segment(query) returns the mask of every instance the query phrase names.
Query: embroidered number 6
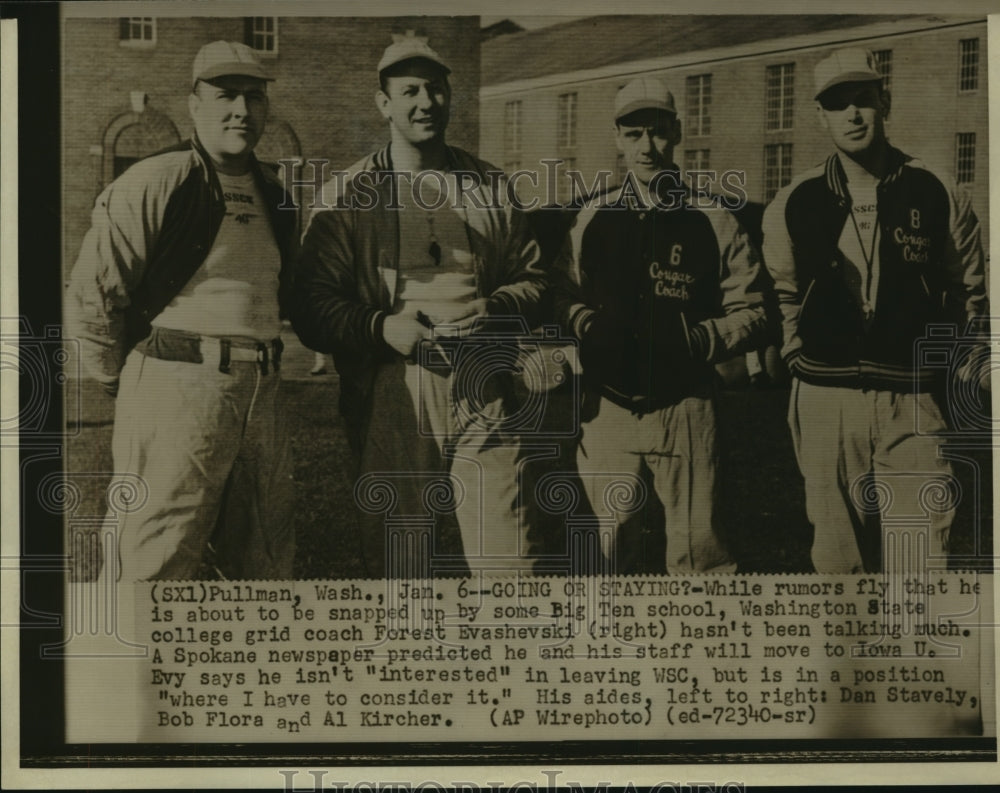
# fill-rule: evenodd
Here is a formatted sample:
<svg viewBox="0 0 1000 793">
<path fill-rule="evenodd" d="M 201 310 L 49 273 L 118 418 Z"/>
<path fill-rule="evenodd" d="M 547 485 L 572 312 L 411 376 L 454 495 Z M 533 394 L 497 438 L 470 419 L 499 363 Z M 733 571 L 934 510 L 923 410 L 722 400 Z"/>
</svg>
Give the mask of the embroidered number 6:
<svg viewBox="0 0 1000 793">
<path fill-rule="evenodd" d="M 910 216 L 911 228 L 915 230 L 920 228 L 920 213 L 918 209 L 915 208 L 910 210 Z"/>
<path fill-rule="evenodd" d="M 681 263 L 682 244 L 674 244 L 671 249 L 669 261 L 671 266 L 678 267 Z"/>
</svg>

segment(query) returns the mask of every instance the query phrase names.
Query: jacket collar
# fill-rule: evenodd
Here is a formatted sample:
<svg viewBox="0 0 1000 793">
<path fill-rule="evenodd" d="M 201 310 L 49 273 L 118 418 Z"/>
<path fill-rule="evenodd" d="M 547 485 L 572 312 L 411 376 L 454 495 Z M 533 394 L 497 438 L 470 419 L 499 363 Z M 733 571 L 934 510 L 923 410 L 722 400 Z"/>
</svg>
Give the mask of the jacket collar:
<svg viewBox="0 0 1000 793">
<path fill-rule="evenodd" d="M 207 151 L 197 138 L 197 134 L 193 133 L 190 141 L 191 147 L 201 161 L 205 169 L 205 176 L 207 180 L 214 183 L 218 183 L 218 179 L 217 170 L 211 157 Z M 264 181 L 263 176 L 263 171 L 255 154 L 251 151 L 249 160 L 250 168 L 249 172 L 253 174 L 258 183 Z"/>
<path fill-rule="evenodd" d="M 378 171 L 393 171 L 393 164 L 391 154 L 391 142 L 372 155 L 373 170 Z M 454 170 L 459 169 L 460 165 L 458 157 L 453 147 L 446 145 L 445 147 L 447 162 L 449 169 Z"/>
<path fill-rule="evenodd" d="M 842 202 L 848 201 L 849 193 L 847 187 L 847 178 L 838 154 L 835 152 L 827 158 L 825 165 L 825 176 L 828 189 Z M 879 182 L 880 187 L 896 181 L 901 175 L 904 168 L 911 158 L 891 145 L 887 145 L 887 174 Z"/>
</svg>

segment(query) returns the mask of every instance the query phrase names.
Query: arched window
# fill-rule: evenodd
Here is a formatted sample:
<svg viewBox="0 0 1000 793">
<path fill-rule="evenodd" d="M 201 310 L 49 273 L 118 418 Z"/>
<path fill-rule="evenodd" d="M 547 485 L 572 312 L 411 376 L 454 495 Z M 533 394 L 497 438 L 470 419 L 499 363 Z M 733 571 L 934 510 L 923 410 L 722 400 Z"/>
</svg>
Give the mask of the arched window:
<svg viewBox="0 0 1000 793">
<path fill-rule="evenodd" d="M 300 159 L 301 151 L 299 140 L 291 126 L 286 122 L 276 118 L 272 115 L 268 118 L 264 132 L 255 149 L 256 156 L 262 161 L 272 163 L 282 159 Z"/>
<path fill-rule="evenodd" d="M 167 116 L 146 107 L 141 113 L 131 112 L 121 114 L 111 121 L 104 134 L 103 151 L 102 185 L 106 185 L 122 173 L 131 165 L 141 159 L 177 143 L 181 139 L 176 127 Z"/>
</svg>

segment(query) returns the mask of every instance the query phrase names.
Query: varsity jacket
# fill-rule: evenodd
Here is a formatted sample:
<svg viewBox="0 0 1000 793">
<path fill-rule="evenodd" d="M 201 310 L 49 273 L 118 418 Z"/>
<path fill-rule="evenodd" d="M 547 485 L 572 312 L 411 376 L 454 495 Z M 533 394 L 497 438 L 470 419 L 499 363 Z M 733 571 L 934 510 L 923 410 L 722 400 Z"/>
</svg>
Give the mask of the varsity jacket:
<svg viewBox="0 0 1000 793">
<path fill-rule="evenodd" d="M 304 234 L 297 273 L 292 318 L 294 328 L 305 345 L 317 351 L 332 353 L 340 379 L 340 409 L 352 429 L 364 426 L 371 406 L 369 396 L 377 366 L 399 355 L 382 338 L 382 326 L 387 315 L 392 313 L 399 289 L 399 232 L 398 201 L 389 145 L 359 161 L 324 185 Z M 522 213 L 514 211 L 506 200 L 505 181 L 491 181 L 487 173 L 500 174 L 496 168 L 458 148 L 448 147 L 449 165 L 452 172 L 465 174 L 462 199 L 478 297 L 487 297 L 489 314 L 522 316 L 530 328 L 540 323 L 540 303 L 547 282 L 539 264 L 539 250 Z"/>
<path fill-rule="evenodd" d="M 924 164 L 891 147 L 888 173 L 876 187 L 879 275 L 873 314 L 867 317 L 846 282 L 845 256 L 838 246 L 841 233 L 851 217 L 851 200 L 843 167 L 836 153 L 780 190 L 764 215 L 764 259 L 776 285 L 783 326 L 783 357 L 794 375 L 811 384 L 908 392 L 929 387 L 939 370 L 922 367 L 916 359 L 915 342 L 928 334 L 928 323 L 956 323 L 962 332 L 971 318 L 985 314 L 987 300 L 979 225 L 966 192 L 960 192 Z"/>
<path fill-rule="evenodd" d="M 104 190 L 94 204 L 91 227 L 85 237 L 71 276 L 67 305 L 67 319 L 73 335 L 79 339 L 84 368 L 111 391 L 116 389 L 119 373 L 130 350 L 150 333 L 150 322 L 175 298 L 208 256 L 226 212 L 221 186 L 210 157 L 194 138 L 136 163 Z M 275 173 L 252 157 L 251 169 L 262 195 L 281 256 L 278 302 L 283 314 L 288 313 L 297 236 L 296 213 L 291 200 Z"/>
<path fill-rule="evenodd" d="M 714 377 L 712 365 L 751 348 L 766 326 L 759 255 L 730 211 L 714 206 L 706 208 L 688 192 L 671 207 L 642 208 L 617 189 L 580 210 L 570 236 L 571 252 L 561 260 L 571 268 L 556 291 L 555 308 L 562 326 L 581 342 L 584 382 L 614 403 L 640 414 L 665 407 L 699 390 Z M 588 346 L 600 347 L 599 361 L 588 363 Z"/>
</svg>

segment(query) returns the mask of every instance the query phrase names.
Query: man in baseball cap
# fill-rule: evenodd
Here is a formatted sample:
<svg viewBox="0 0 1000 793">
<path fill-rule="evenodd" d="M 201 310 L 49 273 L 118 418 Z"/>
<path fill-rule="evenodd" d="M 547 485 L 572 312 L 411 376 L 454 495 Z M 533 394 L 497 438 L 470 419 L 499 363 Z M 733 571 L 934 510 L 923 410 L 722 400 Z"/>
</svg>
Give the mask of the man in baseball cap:
<svg viewBox="0 0 1000 793">
<path fill-rule="evenodd" d="M 374 102 L 388 124 L 391 142 L 347 169 L 357 175 L 339 196 L 335 180 L 324 186 L 326 203 L 342 206 L 314 212 L 306 232 L 296 283 L 294 326 L 308 347 L 333 354 L 340 377 L 340 407 L 359 458 L 358 505 L 365 506 L 363 483 L 376 481 L 394 489 L 393 515 L 428 515 L 430 489 L 443 479 L 453 485 L 449 498 L 440 499 L 440 515 L 455 512 L 468 565 L 505 570 L 532 568 L 533 546 L 525 532 L 518 495 L 519 440 L 505 429 L 513 386 L 509 371 L 493 371 L 477 334 L 500 317 L 525 317 L 529 328 L 536 324 L 545 281 L 539 266 L 539 249 L 522 216 L 489 187 L 499 169 L 445 142 L 451 99 L 448 65 L 424 38 L 411 31 L 395 35 L 377 64 L 379 87 Z M 367 508 L 359 514 L 361 548 L 368 576 L 429 575 L 421 540 L 387 535 L 386 512 Z M 374 207 L 366 197 L 373 185 L 378 195 Z M 343 211 L 362 200 L 367 211 Z"/>
<path fill-rule="evenodd" d="M 579 340 L 585 392 L 577 464 L 587 497 L 599 518 L 613 518 L 621 540 L 624 519 L 656 519 L 647 529 L 666 536 L 665 558 L 643 561 L 643 572 L 682 573 L 735 570 L 735 563 L 716 525 L 718 451 L 715 433 L 715 364 L 749 349 L 764 326 L 759 257 L 731 213 L 694 202 L 672 157 L 682 134 L 673 96 L 661 80 L 645 75 L 623 86 L 614 100 L 614 134 L 629 170 L 624 185 L 581 211 L 571 235 L 573 266 L 570 281 L 555 293 L 559 320 Z M 633 494 L 609 515 L 606 496 L 612 487 Z M 619 547 L 618 569 L 631 564 L 642 555 L 639 548 Z M 649 483 L 664 510 L 647 510 L 644 497 Z"/>
<path fill-rule="evenodd" d="M 235 75 L 255 78 L 267 81 L 273 80 L 260 62 L 252 48 L 244 44 L 219 40 L 205 45 L 199 51 L 193 63 L 193 84 L 200 80 L 209 81 L 217 78 Z"/>
<path fill-rule="evenodd" d="M 297 226 L 294 212 L 278 210 L 292 203 L 274 172 L 260 164 L 252 153 L 264 130 L 268 107 L 266 85 L 271 79 L 250 48 L 240 43 L 217 41 L 203 46 L 194 59 L 189 108 L 195 131 L 191 140 L 135 164 L 106 188 L 99 197 L 73 273 L 68 312 L 88 370 L 116 399 L 113 445 L 114 471 L 139 478 L 147 492 L 142 508 L 114 516 L 119 530 L 118 558 L 105 559 L 105 571 L 126 580 L 195 578 L 211 566 L 235 578 L 289 578 L 294 554 L 291 455 L 280 391 L 281 315 L 285 312 Z M 206 554 L 212 542 L 218 554 Z"/>
<path fill-rule="evenodd" d="M 953 480 L 950 464 L 939 455 L 939 434 L 946 429 L 941 410 L 929 396 L 938 388 L 938 373 L 916 358 L 917 341 L 928 335 L 929 323 L 953 322 L 961 333 L 987 311 L 983 255 L 978 224 L 967 193 L 957 190 L 952 178 L 889 145 L 885 126 L 891 104 L 870 52 L 850 47 L 833 52 L 815 67 L 815 92 L 819 122 L 829 135 L 835 150 L 824 163 L 797 176 L 775 196 L 763 219 L 765 261 L 774 279 L 783 319 L 783 355 L 794 378 L 788 414 L 797 458 L 805 483 L 807 514 L 814 527 L 812 560 L 817 573 L 877 572 L 879 560 L 862 552 L 868 506 L 860 495 L 874 481 L 880 490 L 889 490 L 896 514 L 929 516 L 898 531 L 927 535 L 908 543 L 898 536 L 884 548 L 913 548 L 912 558 L 882 558 L 882 570 L 914 575 L 926 569 L 918 548 L 937 558 L 946 554 L 955 504 L 946 499 L 927 512 L 923 492 L 932 487 L 948 493 Z M 958 371 L 962 380 L 976 377 L 973 365 Z"/>
<path fill-rule="evenodd" d="M 815 99 L 819 100 L 821 95 L 830 88 L 847 83 L 862 83 L 881 82 L 881 76 L 877 69 L 873 54 L 869 51 L 858 48 L 848 48 L 836 51 L 818 63 L 814 71 Z"/>
</svg>

